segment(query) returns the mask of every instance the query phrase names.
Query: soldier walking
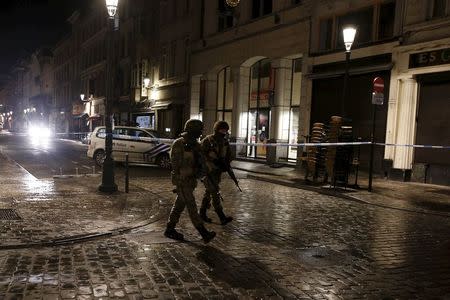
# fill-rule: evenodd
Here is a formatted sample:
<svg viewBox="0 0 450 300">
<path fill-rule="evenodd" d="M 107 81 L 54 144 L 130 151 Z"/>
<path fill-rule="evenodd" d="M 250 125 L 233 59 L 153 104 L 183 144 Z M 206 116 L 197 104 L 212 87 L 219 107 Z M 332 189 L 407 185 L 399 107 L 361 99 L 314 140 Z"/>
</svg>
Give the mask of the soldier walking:
<svg viewBox="0 0 450 300">
<path fill-rule="evenodd" d="M 204 176 L 204 163 L 202 163 L 202 156 L 200 146 L 197 139 L 202 135 L 203 123 L 199 120 L 192 119 L 185 122 L 184 131 L 178 139 L 173 144 L 170 153 L 172 168 L 171 176 L 172 182 L 176 187 L 177 196 L 170 213 L 166 229 L 164 233 L 166 237 L 178 240 L 184 240 L 183 234 L 177 232 L 175 228 L 185 207 L 187 208 L 191 221 L 202 237 L 206 244 L 215 237 L 216 233 L 213 231 L 209 231 L 205 228 L 204 224 L 197 211 L 197 207 L 193 193 L 197 185 L 197 179 Z"/>
<path fill-rule="evenodd" d="M 214 134 L 207 135 L 201 142 L 201 147 L 205 160 L 207 175 L 204 180 L 205 191 L 200 210 L 200 217 L 206 222 L 210 223 L 211 219 L 207 215 L 207 209 L 210 207 L 212 199 L 212 204 L 219 218 L 222 225 L 225 225 L 233 220 L 233 218 L 224 214 L 221 202 L 222 198 L 220 194 L 220 189 L 221 173 L 226 172 L 231 160 L 231 151 L 229 143 L 226 138 L 229 127 L 228 123 L 224 121 L 219 121 L 214 124 Z"/>
</svg>

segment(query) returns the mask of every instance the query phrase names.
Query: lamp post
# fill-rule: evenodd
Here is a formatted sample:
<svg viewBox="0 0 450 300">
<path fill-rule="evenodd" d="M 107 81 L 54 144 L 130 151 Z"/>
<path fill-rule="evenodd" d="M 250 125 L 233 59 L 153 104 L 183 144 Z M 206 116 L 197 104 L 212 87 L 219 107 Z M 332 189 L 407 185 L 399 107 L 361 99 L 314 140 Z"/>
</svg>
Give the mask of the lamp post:
<svg viewBox="0 0 450 300">
<path fill-rule="evenodd" d="M 345 115 L 345 101 L 347 97 L 348 90 L 349 68 L 350 59 L 351 53 L 351 49 L 356 33 L 356 28 L 352 26 L 347 26 L 343 28 L 343 38 L 346 50 L 346 62 L 345 69 L 344 82 L 342 99 L 341 106 L 341 116 L 344 117 Z"/>
<path fill-rule="evenodd" d="M 113 74 L 112 51 L 114 46 L 113 41 L 114 20 L 117 10 L 118 0 L 105 0 L 107 10 L 109 17 L 107 27 L 107 48 L 106 61 L 106 88 L 105 111 L 105 128 L 106 133 L 105 144 L 105 159 L 103 165 L 102 178 L 102 182 L 98 189 L 102 192 L 109 193 L 117 192 L 117 185 L 114 178 L 114 161 L 112 157 L 112 119 L 111 117 L 112 111 L 111 107 L 113 95 L 113 82 L 112 72 Z"/>
</svg>

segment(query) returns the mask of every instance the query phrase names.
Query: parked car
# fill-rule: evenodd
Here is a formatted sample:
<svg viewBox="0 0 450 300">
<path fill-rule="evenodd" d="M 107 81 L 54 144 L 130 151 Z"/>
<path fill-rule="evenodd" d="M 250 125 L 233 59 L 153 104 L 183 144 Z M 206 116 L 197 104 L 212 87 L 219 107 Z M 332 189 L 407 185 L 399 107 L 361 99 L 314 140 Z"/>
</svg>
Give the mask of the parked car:
<svg viewBox="0 0 450 300">
<path fill-rule="evenodd" d="M 153 130 L 134 127 L 120 126 L 115 126 L 113 130 L 113 150 L 112 154 L 115 161 L 121 162 L 125 162 L 127 152 L 128 154 L 128 162 L 133 163 L 155 164 L 168 170 L 171 166 L 169 152 L 173 140 L 169 139 Z M 91 135 L 88 149 L 87 156 L 94 159 L 97 165 L 102 165 L 105 157 L 105 144 L 106 130 L 105 126 L 101 126 L 94 129 Z"/>
</svg>

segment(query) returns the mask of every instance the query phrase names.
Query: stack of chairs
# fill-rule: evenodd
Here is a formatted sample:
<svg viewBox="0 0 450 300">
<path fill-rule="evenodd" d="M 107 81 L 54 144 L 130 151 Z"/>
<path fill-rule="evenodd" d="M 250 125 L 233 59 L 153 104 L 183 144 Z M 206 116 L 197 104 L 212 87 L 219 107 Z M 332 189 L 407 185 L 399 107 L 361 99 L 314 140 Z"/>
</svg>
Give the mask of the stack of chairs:
<svg viewBox="0 0 450 300">
<path fill-rule="evenodd" d="M 319 177 L 324 177 L 326 182 L 325 157 L 326 159 L 326 147 L 316 146 L 306 147 L 307 159 L 307 168 L 305 178 L 306 181 L 311 174 L 315 183 Z M 313 126 L 312 131 L 309 142 L 312 143 L 321 143 L 326 142 L 328 127 L 323 123 L 314 123 Z"/>
<path fill-rule="evenodd" d="M 327 143 L 334 143 L 339 142 L 339 138 L 342 121 L 342 117 L 336 116 L 332 116 L 329 125 L 329 130 L 327 136 Z M 326 171 L 329 176 L 331 176 L 332 181 L 334 182 L 334 176 L 335 166 L 337 147 L 335 146 L 327 146 L 326 165 Z"/>
</svg>

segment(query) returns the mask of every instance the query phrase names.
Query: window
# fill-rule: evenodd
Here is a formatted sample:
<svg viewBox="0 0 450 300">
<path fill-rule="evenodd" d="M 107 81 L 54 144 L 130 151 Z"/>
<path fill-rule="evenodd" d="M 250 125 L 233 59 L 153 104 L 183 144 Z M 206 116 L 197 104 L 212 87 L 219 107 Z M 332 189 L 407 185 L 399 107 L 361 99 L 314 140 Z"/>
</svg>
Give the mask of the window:
<svg viewBox="0 0 450 300">
<path fill-rule="evenodd" d="M 203 111 L 205 107 L 206 91 L 206 85 L 207 81 L 203 79 L 200 82 L 200 88 L 199 105 L 199 111 L 201 112 Z"/>
<path fill-rule="evenodd" d="M 326 51 L 344 48 L 343 37 L 342 31 L 345 26 L 350 25 L 354 25 L 357 29 L 354 46 L 362 45 L 381 40 L 389 39 L 394 36 L 395 8 L 395 1 L 388 1 L 383 3 L 368 7 L 339 16 L 330 16 L 319 21 L 317 29 L 319 34 L 316 45 L 318 51 Z M 379 13 L 374 13 L 379 11 Z"/>
<path fill-rule="evenodd" d="M 319 45 L 319 49 L 322 50 L 327 50 L 331 49 L 332 43 L 332 34 L 333 20 L 334 19 L 331 18 L 320 21 Z"/>
<path fill-rule="evenodd" d="M 170 57 L 168 75 L 169 78 L 175 76 L 176 72 L 176 47 L 177 41 L 173 41 L 171 44 L 170 53 Z"/>
<path fill-rule="evenodd" d="M 435 0 L 433 1 L 432 2 L 432 12 L 431 17 L 434 18 L 441 18 L 446 16 L 446 12 L 447 0 Z"/>
<path fill-rule="evenodd" d="M 379 24 L 378 33 L 378 39 L 380 40 L 387 39 L 393 37 L 394 28 L 395 10 L 395 2 L 389 2 L 381 5 L 380 10 Z"/>
<path fill-rule="evenodd" d="M 360 10 L 337 18 L 337 24 L 336 28 L 338 32 L 336 41 L 337 43 L 337 48 L 344 48 L 343 38 L 342 31 L 344 27 L 350 24 L 357 26 L 357 31 L 354 44 L 357 45 L 366 43 L 372 41 L 372 33 L 373 29 L 372 26 L 372 22 L 367 21 L 373 19 L 373 7 L 371 7 L 366 9 Z"/>
<path fill-rule="evenodd" d="M 232 115 L 233 101 L 233 83 L 231 75 L 231 67 L 226 67 L 219 72 L 217 78 L 217 120 L 222 120 L 226 121 L 231 128 Z"/>
<path fill-rule="evenodd" d="M 159 74 L 159 79 L 165 79 L 167 76 L 167 50 L 166 48 L 162 48 L 161 52 L 161 56 Z"/>
<path fill-rule="evenodd" d="M 224 0 L 218 0 L 218 31 L 221 32 L 228 28 L 232 27 L 233 25 L 233 8 L 232 8 L 227 5 L 226 4 Z"/>
<path fill-rule="evenodd" d="M 255 18 L 256 18 L 272 13 L 272 0 L 253 0 L 252 13 L 252 17 Z"/>
</svg>

